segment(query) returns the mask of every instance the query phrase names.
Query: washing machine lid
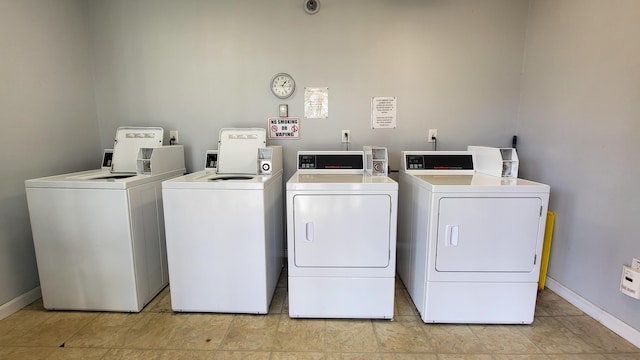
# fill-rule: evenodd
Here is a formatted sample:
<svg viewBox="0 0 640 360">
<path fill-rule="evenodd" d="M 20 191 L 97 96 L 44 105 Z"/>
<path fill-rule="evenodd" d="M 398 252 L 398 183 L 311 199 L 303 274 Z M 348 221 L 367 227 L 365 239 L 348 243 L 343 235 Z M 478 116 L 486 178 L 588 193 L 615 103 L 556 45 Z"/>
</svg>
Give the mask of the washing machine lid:
<svg viewBox="0 0 640 360">
<path fill-rule="evenodd" d="M 258 149 L 266 147 L 266 130 L 262 128 L 225 128 L 220 130 L 219 136 L 217 174 L 257 174 L 258 170 Z"/>
<path fill-rule="evenodd" d="M 140 148 L 151 148 L 163 146 L 163 129 L 160 127 L 118 127 L 113 149 L 112 168 L 112 172 L 117 173 L 137 173 L 137 165 L 138 153 Z"/>
</svg>

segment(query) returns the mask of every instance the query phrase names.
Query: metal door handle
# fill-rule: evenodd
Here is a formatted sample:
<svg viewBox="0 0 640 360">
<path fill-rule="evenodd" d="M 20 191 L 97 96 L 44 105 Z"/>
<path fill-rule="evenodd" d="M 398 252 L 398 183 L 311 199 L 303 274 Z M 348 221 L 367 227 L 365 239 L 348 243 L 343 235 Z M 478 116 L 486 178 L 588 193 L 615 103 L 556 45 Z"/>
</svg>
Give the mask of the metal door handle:
<svg viewBox="0 0 640 360">
<path fill-rule="evenodd" d="M 457 225 L 447 225 L 446 228 L 446 246 L 458 246 L 459 230 L 459 226 Z"/>
<path fill-rule="evenodd" d="M 312 222 L 308 222 L 307 224 L 306 222 L 306 241 L 308 241 L 310 242 L 314 240 L 314 225 Z"/>
</svg>

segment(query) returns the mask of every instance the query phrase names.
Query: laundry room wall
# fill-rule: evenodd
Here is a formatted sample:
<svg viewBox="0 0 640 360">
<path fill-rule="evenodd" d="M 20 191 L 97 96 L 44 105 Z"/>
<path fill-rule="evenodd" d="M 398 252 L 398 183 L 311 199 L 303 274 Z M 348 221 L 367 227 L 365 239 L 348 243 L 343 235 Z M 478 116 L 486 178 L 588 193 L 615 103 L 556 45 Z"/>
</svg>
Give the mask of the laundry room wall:
<svg viewBox="0 0 640 360">
<path fill-rule="evenodd" d="M 556 221 L 548 275 L 563 295 L 591 309 L 590 314 L 608 325 L 622 329 L 634 328 L 630 333 L 636 345 L 640 344 L 640 301 L 619 293 L 622 265 L 630 265 L 632 257 L 640 258 L 640 232 L 638 225 L 640 210 L 640 188 L 637 183 L 640 175 L 637 159 L 640 148 L 640 33 L 640 2 L 632 0 L 598 1 L 566 0 L 534 0 L 531 7 L 525 58 L 521 113 L 518 126 L 521 172 L 524 176 L 551 184 L 550 208 L 556 211 Z"/>
<path fill-rule="evenodd" d="M 389 147 L 392 168 L 398 169 L 401 150 L 432 149 L 426 140 L 429 127 L 438 129 L 438 148 L 462 150 L 468 145 L 509 146 L 515 129 L 528 0 L 423 0 L 349 0 L 320 0 L 320 11 L 312 16 L 303 11 L 303 0 L 251 0 L 237 1 L 215 0 L 111 0 L 91 2 L 90 19 L 95 71 L 97 113 L 103 147 L 111 147 L 116 128 L 122 125 L 156 125 L 179 130 L 179 141 L 185 145 L 188 171 L 202 170 L 205 150 L 217 147 L 219 129 L 225 127 L 266 127 L 268 117 L 277 115 L 279 103 L 289 104 L 289 116 L 301 117 L 301 139 L 270 141 L 285 147 L 285 180 L 295 171 L 296 150 L 337 150 L 346 148 L 340 142 L 341 129 L 350 129 L 352 138 L 351 149 L 361 149 L 364 144 Z M 371 130 L 370 107 L 373 96 L 397 96 L 397 128 Z M 304 87 L 329 87 L 329 110 L 327 119 L 304 119 Z M 297 88 L 291 99 L 279 100 L 271 94 L 269 85 L 272 75 L 285 71 L 295 78 Z"/>
<path fill-rule="evenodd" d="M 0 143 L 0 243 L 0 318 L 10 314 L 27 297 L 39 296 L 39 285 L 23 180 L 96 167 L 100 164 L 100 142 L 93 98 L 93 83 L 87 33 L 87 6 L 84 0 L 2 0 L 0 4 L 0 122 L 3 131 Z"/>
</svg>

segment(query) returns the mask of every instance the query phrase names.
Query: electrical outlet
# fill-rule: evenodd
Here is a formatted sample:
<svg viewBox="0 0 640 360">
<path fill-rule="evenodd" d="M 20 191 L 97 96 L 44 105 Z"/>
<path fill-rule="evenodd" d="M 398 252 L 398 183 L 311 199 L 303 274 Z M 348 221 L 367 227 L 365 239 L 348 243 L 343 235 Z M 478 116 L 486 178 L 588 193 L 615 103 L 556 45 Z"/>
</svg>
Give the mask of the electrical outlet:
<svg viewBox="0 0 640 360">
<path fill-rule="evenodd" d="M 428 134 L 428 142 L 434 142 L 434 138 L 437 138 L 437 129 L 429 129 Z"/>
<path fill-rule="evenodd" d="M 350 130 L 342 130 L 341 133 L 341 142 L 344 143 L 350 143 L 351 141 L 351 139 Z"/>
<path fill-rule="evenodd" d="M 172 145 L 177 144 L 179 143 L 178 130 L 170 130 L 170 135 L 169 137 L 171 146 Z"/>
</svg>

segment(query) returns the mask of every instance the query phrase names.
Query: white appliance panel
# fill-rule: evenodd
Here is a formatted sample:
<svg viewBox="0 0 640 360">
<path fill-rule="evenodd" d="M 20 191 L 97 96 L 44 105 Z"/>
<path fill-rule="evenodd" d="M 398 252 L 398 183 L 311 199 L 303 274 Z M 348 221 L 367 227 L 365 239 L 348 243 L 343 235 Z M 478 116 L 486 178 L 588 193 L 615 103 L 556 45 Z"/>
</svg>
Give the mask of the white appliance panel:
<svg viewBox="0 0 640 360">
<path fill-rule="evenodd" d="M 302 195 L 294 195 L 293 209 L 295 226 L 294 233 L 294 257 L 296 267 L 372 267 L 383 268 L 388 266 L 390 261 L 391 197 L 385 194 L 368 194 L 364 195 L 348 194 Z"/>
<path fill-rule="evenodd" d="M 282 170 L 271 176 L 258 176 L 248 181 L 232 180 L 235 185 L 232 189 L 225 186 L 228 182 L 205 182 L 199 181 L 206 172 L 195 173 L 168 181 L 163 183 L 163 191 L 172 307 L 174 311 L 192 312 L 256 313 L 267 314 L 282 267 L 283 243 L 283 225 Z"/>
<path fill-rule="evenodd" d="M 265 269 L 264 218 L 262 211 L 263 207 L 261 191 L 194 190 L 190 191 L 171 189 L 164 189 L 171 288 L 172 306 L 175 311 L 204 311 L 212 309 L 221 312 L 234 312 L 251 309 L 256 312 L 263 312 L 268 305 L 264 301 L 258 306 L 254 305 L 256 299 L 265 299 L 266 290 L 261 269 Z M 243 274 L 242 282 L 238 282 L 237 274 Z"/>
<path fill-rule="evenodd" d="M 319 277 L 289 277 L 289 315 L 294 317 L 329 318 L 371 318 L 373 313 L 378 318 L 393 319 L 395 277 L 366 278 L 348 277 Z"/>
<path fill-rule="evenodd" d="M 258 149 L 266 147 L 266 130 L 262 128 L 251 128 L 249 129 L 221 129 L 219 136 L 218 155 L 217 172 L 221 174 L 257 174 Z"/>
<path fill-rule="evenodd" d="M 129 225 L 129 209 L 126 191 L 93 191 L 81 189 L 59 189 L 31 188 L 26 191 L 29 204 L 31 222 L 43 298 L 44 307 L 48 309 L 71 309 L 125 311 L 138 307 L 134 271 L 132 240 Z"/>
<path fill-rule="evenodd" d="M 537 282 L 484 282 L 427 282 L 426 287 L 427 300 L 420 308 L 421 317 L 425 323 L 470 323 L 495 324 L 512 323 L 529 324 L 533 322 L 537 291 Z"/>
<path fill-rule="evenodd" d="M 540 216 L 543 202 L 539 198 L 491 197 L 444 197 L 439 199 L 439 212 L 435 270 L 443 272 L 530 272 L 534 269 L 538 245 Z"/>
<path fill-rule="evenodd" d="M 162 146 L 163 142 L 163 129 L 159 127 L 121 127 L 117 129 L 113 152 L 112 163 L 112 171 L 115 173 L 136 173 L 137 169 L 137 159 L 139 148 L 150 148 Z"/>
</svg>

